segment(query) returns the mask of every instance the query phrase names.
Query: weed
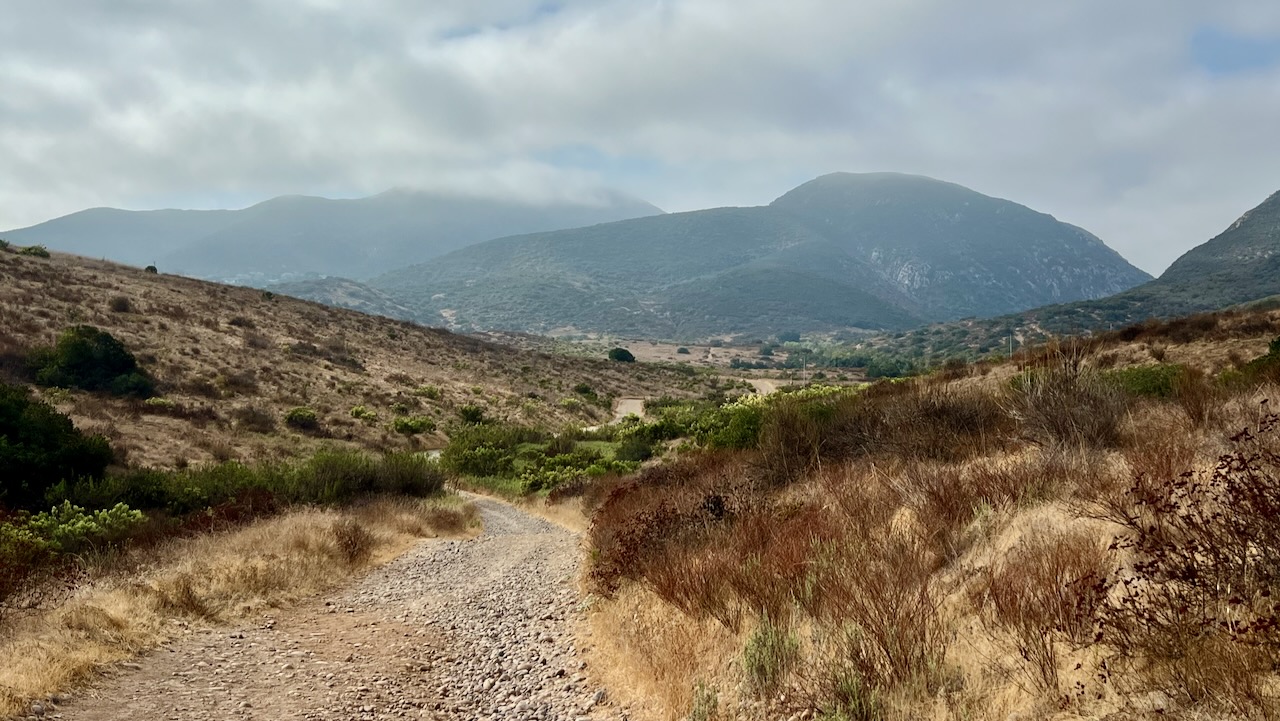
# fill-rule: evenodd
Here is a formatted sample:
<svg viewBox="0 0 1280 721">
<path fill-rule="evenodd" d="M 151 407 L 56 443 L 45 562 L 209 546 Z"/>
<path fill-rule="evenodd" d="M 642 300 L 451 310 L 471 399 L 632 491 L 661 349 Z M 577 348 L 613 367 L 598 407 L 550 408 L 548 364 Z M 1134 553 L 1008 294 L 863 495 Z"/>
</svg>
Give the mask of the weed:
<svg viewBox="0 0 1280 721">
<path fill-rule="evenodd" d="M 795 635 L 788 629 L 773 622 L 768 616 L 764 616 L 744 647 L 742 664 L 744 671 L 753 690 L 759 695 L 766 696 L 775 691 L 799 660 L 799 642 Z"/>
</svg>

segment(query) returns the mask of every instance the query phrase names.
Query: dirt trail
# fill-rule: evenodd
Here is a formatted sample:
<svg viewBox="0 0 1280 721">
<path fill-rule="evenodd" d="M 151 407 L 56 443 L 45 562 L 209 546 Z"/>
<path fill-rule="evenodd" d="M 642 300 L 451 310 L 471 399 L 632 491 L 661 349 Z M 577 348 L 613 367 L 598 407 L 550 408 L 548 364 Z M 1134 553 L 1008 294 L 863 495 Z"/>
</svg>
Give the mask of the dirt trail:
<svg viewBox="0 0 1280 721">
<path fill-rule="evenodd" d="M 635 415 L 642 418 L 645 416 L 645 399 L 639 398 L 621 398 L 616 401 L 614 412 L 614 423 L 624 419 L 629 415 Z"/>
<path fill-rule="evenodd" d="M 619 718 L 619 709 L 610 709 L 604 692 L 588 683 L 571 637 L 580 602 L 574 585 L 580 553 L 577 536 L 498 501 L 476 497 L 486 532 L 472 541 L 428 541 L 331 598 L 232 629 L 198 631 L 118 671 L 50 713 L 68 720 L 95 721 L 258 719 L 537 719 Z"/>
</svg>

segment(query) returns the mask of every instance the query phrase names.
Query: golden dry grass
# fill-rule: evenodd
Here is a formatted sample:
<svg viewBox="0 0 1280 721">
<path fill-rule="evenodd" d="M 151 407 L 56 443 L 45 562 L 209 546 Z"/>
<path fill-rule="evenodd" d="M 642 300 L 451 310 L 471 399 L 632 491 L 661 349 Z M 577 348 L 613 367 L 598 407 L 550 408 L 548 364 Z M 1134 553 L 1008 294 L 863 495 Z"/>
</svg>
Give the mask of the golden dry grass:
<svg viewBox="0 0 1280 721">
<path fill-rule="evenodd" d="M 175 541 L 129 559 L 128 569 L 105 575 L 83 586 L 69 601 L 56 608 L 14 620 L 0 635 L 0 717 L 18 712 L 29 700 L 42 698 L 86 678 L 105 665 L 122 661 L 179 635 L 188 628 L 232 621 L 319 595 L 396 556 L 424 537 L 471 534 L 479 525 L 476 509 L 455 496 L 426 500 L 378 499 L 341 511 L 304 509 L 234 530 Z"/>
<path fill-rule="evenodd" d="M 1134 399 L 1121 417 L 1114 442 L 1086 448 L 1014 439 L 960 460 L 929 460 L 891 455 L 827 463 L 802 475 L 784 489 L 743 496 L 742 484 L 760 464 L 735 467 L 733 456 L 664 478 L 628 487 L 626 494 L 640 516 L 685 508 L 698 522 L 686 525 L 667 514 L 676 542 L 654 541 L 629 562 L 645 570 L 596 601 L 591 616 L 596 671 L 627 690 L 642 711 L 636 718 L 673 719 L 688 714 L 695 684 L 707 683 L 719 690 L 723 718 L 770 718 L 809 709 L 806 693 L 822 698 L 820 668 L 832 661 L 831 635 L 856 622 L 858 644 L 876 637 L 878 616 L 849 614 L 861 601 L 836 599 L 844 589 L 873 595 L 910 564 L 888 552 L 904 540 L 931 549 L 922 556 L 945 651 L 920 667 L 924 674 L 885 684 L 872 718 L 907 719 L 1156 718 L 1174 713 L 1197 718 L 1269 718 L 1280 703 L 1280 677 L 1266 664 L 1266 651 L 1219 634 L 1198 643 L 1191 655 L 1155 665 L 1131 656 L 1119 661 L 1117 648 L 1095 637 L 1101 604 L 1115 602 L 1116 583 L 1133 573 L 1134 551 L 1109 547 L 1126 529 L 1106 515 L 1105 505 L 1126 499 L 1136 476 L 1174 480 L 1187 471 L 1207 472 L 1236 446 L 1231 437 L 1246 427 L 1257 430 L 1268 412 L 1264 399 L 1280 399 L 1280 386 L 1265 385 L 1214 397 L 1208 420 L 1197 422 L 1175 401 Z M 741 670 L 742 650 L 760 603 L 775 617 L 778 585 L 793 594 L 781 608 L 800 638 L 801 668 L 787 682 L 788 703 L 774 705 L 752 693 Z M 736 514 L 728 524 L 697 511 L 696 504 L 717 496 Z M 638 534 L 618 505 L 595 518 Z M 994 375 L 956 382 L 968 386 L 1005 384 Z M 912 628 L 890 619 L 889 639 Z M 791 571 L 802 584 L 784 580 Z"/>
<path fill-rule="evenodd" d="M 444 331 L 238 287 L 145 272 L 137 268 L 60 254 L 46 260 L 0 252 L 0 373 L 30 347 L 49 345 L 70 325 L 89 324 L 110 332 L 134 352 L 175 408 L 148 406 L 76 392 L 44 394 L 84 429 L 107 436 L 130 464 L 164 467 L 232 459 L 248 461 L 310 454 L 321 442 L 340 442 L 378 450 L 442 447 L 446 439 L 439 433 L 408 439 L 387 427 L 398 414 L 427 416 L 443 428 L 464 405 L 480 406 L 488 417 L 554 427 L 573 422 L 589 425 L 610 418 L 611 409 L 589 405 L 562 406 L 578 383 L 588 383 L 602 398 L 697 394 L 707 379 L 689 377 L 656 367 L 517 350 Z M 299 405 L 313 408 L 320 416 L 322 433 L 306 434 L 286 428 L 282 416 Z M 256 409 L 275 421 L 273 429 L 252 422 Z M 377 418 L 363 421 L 350 412 L 362 405 Z"/>
</svg>

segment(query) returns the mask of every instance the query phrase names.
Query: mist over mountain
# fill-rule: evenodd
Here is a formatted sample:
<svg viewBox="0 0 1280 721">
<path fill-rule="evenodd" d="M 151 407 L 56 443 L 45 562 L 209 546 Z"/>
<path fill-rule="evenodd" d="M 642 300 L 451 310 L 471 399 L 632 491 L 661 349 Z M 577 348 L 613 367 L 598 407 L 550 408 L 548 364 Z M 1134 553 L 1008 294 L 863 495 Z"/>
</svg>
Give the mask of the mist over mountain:
<svg viewBox="0 0 1280 721">
<path fill-rule="evenodd" d="M 194 211 L 188 210 L 131 211 L 103 208 L 86 210 L 2 235 L 13 243 L 45 245 L 52 249 L 139 265 L 156 264 L 166 271 L 203 278 L 249 282 L 268 282 L 314 274 L 363 278 L 422 261 L 483 240 L 506 235 L 574 227 L 662 213 L 659 208 L 617 192 L 605 191 L 592 200 L 554 202 L 542 204 L 394 189 L 368 198 L 337 200 L 303 196 L 281 196 L 241 210 Z"/>
<path fill-rule="evenodd" d="M 498 239 L 474 245 L 420 265 L 397 270 L 368 282 L 425 322 L 463 328 L 548 332 L 568 330 L 666 338 L 692 338 L 728 334 L 767 334 L 785 330 L 893 329 L 968 316 L 992 316 L 1056 302 L 1102 297 L 1130 288 L 1151 278 L 1086 231 L 1020 205 L 930 178 L 889 173 L 861 174 L 836 173 L 805 183 L 765 207 L 723 208 L 634 219 L 589 227 Z"/>
</svg>

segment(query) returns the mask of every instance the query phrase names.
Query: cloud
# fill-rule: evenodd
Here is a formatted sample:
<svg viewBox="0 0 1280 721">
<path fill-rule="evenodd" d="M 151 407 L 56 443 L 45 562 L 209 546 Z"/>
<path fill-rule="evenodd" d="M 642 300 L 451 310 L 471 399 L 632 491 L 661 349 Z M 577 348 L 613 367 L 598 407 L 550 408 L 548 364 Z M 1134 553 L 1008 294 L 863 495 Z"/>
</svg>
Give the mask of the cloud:
<svg viewBox="0 0 1280 721">
<path fill-rule="evenodd" d="M 301 192 L 351 196 L 405 185 L 542 198 L 582 194 L 601 184 L 621 188 L 671 210 L 767 202 L 798 183 L 825 172 L 895 170 L 928 174 L 1030 205 L 1091 230 L 1153 273 L 1280 187 L 1280 147 L 1272 141 L 1280 116 L 1280 10 L 1265 0 L 1021 3 L 1010 0 L 862 0 L 643 0 L 446 0 L 441 2 L 302 0 L 156 2 L 61 0 L 34 4 L 0 22 L 0 228 L 24 225 L 88 206 L 210 205 Z"/>
</svg>

